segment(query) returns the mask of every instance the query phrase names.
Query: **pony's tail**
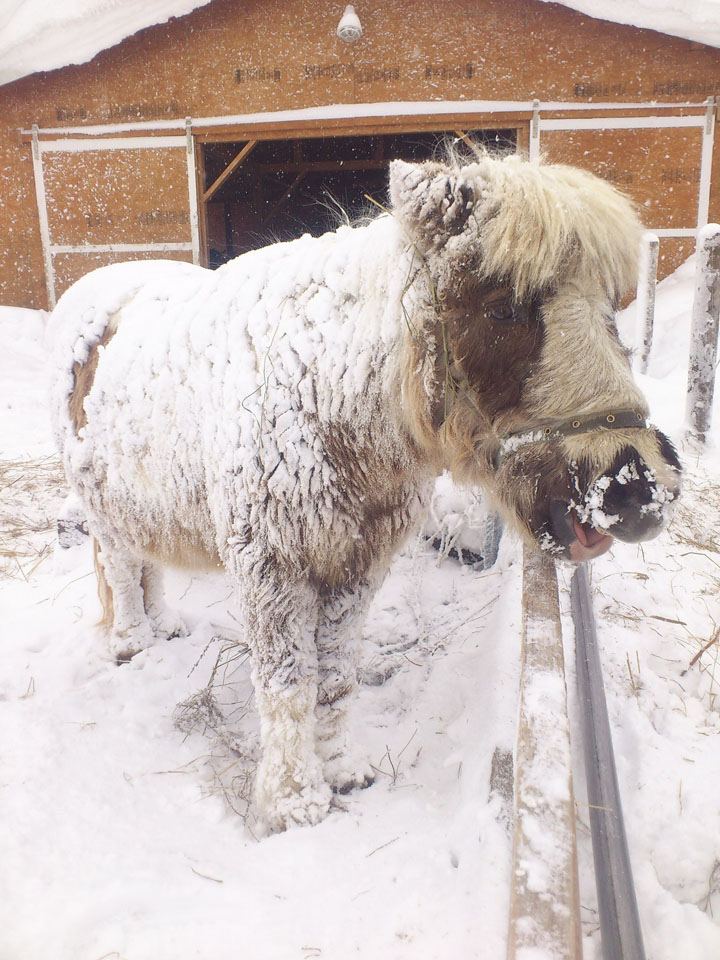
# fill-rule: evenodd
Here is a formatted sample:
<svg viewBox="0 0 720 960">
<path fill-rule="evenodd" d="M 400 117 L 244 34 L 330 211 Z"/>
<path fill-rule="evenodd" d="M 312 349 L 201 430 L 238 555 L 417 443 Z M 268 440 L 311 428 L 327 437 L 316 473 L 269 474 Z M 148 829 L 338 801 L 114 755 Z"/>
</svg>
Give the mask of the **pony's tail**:
<svg viewBox="0 0 720 960">
<path fill-rule="evenodd" d="M 68 411 L 74 428 L 75 436 L 87 423 L 87 414 L 84 406 L 84 402 L 93 385 L 99 358 L 99 348 L 107 346 L 117 330 L 116 318 L 111 318 L 98 341 L 91 347 L 86 361 L 73 363 L 72 371 L 73 375 L 73 388 L 68 401 Z"/>
<path fill-rule="evenodd" d="M 103 615 L 97 625 L 107 630 L 111 629 L 114 619 L 114 605 L 113 592 L 107 581 L 102 563 L 100 559 L 101 549 L 97 539 L 93 538 L 93 551 L 94 565 L 97 579 L 98 595 L 103 611 Z"/>
</svg>

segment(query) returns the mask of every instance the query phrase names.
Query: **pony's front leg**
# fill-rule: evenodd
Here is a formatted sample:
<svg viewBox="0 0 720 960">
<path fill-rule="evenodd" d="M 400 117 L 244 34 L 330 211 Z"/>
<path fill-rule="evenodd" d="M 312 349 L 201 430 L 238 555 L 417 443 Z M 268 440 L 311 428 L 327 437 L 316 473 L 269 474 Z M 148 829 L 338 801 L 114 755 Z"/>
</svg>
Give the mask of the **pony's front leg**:
<svg viewBox="0 0 720 960">
<path fill-rule="evenodd" d="M 322 760 L 325 778 L 336 793 L 348 793 L 352 788 L 369 786 L 375 778 L 366 755 L 350 740 L 347 729 L 347 717 L 357 683 L 357 668 L 362 628 L 373 592 L 369 585 L 363 584 L 355 588 L 339 591 L 325 600 L 320 610 L 316 635 L 319 676 L 318 699 L 315 711 L 317 722 L 317 748 Z"/>
<path fill-rule="evenodd" d="M 249 566 L 244 563 L 243 588 L 248 620 L 248 638 L 253 660 L 253 680 L 261 724 L 261 759 L 257 770 L 254 795 L 259 814 L 271 830 L 282 830 L 294 824 L 317 823 L 328 813 L 332 791 L 324 779 L 322 765 L 316 751 L 315 737 L 318 672 L 315 638 L 318 604 L 317 594 L 305 581 L 286 570 L 278 569 L 273 561 L 266 558 Z"/>
</svg>

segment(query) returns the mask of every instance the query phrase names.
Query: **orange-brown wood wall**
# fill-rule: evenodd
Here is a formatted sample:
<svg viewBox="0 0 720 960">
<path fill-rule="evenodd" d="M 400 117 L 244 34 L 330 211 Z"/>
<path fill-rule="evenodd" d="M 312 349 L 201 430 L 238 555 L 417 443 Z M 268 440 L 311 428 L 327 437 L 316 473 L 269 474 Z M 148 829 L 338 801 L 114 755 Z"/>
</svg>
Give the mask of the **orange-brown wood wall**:
<svg viewBox="0 0 720 960">
<path fill-rule="evenodd" d="M 570 103 L 623 102 L 631 106 L 639 102 L 696 103 L 720 94 L 720 51 L 656 33 L 588 18 L 559 5 L 526 0 L 357 0 L 364 35 L 355 45 L 341 42 L 334 33 L 345 4 L 318 0 L 217 0 L 185 17 L 142 31 L 86 64 L 33 75 L 0 88 L 0 174 L 3 190 L 0 211 L 0 303 L 44 308 L 47 304 L 31 147 L 19 132 L 35 123 L 41 128 L 232 115 L 336 104 L 438 100 L 564 101 Z M 111 162 L 94 154 L 56 154 L 48 165 L 51 226 L 63 243 L 81 243 L 89 230 L 102 231 L 101 215 L 116 242 L 143 232 L 150 238 L 180 236 L 186 201 L 175 202 L 184 176 L 176 156 L 156 168 L 163 155 L 144 150 L 131 165 L 109 175 L 102 165 Z M 698 129 L 683 130 L 549 132 L 541 144 L 552 159 L 581 164 L 614 181 L 639 201 L 649 227 L 693 227 L 696 223 L 699 167 Z M 108 258 L 63 253 L 55 259 L 64 283 Z M 661 242 L 663 274 L 692 252 L 692 238 Z M 720 219 L 720 145 L 716 137 L 710 217 Z M 526 144 L 530 116 L 512 115 L 501 120 L 518 126 Z M 96 210 L 86 207 L 87 185 L 93 183 Z M 316 125 L 313 136 L 332 132 L 328 126 Z M 372 122 L 357 132 L 372 132 Z"/>
</svg>

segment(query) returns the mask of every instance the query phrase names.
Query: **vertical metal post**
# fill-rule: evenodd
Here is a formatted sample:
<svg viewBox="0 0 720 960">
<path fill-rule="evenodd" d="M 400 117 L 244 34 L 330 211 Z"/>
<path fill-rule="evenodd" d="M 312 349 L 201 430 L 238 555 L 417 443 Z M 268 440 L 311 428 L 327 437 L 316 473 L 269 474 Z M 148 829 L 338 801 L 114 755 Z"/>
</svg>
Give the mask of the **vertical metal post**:
<svg viewBox="0 0 720 960">
<path fill-rule="evenodd" d="M 55 278 L 51 245 L 42 159 L 39 137 L 38 124 L 32 124 L 32 153 L 34 178 L 43 256 L 47 295 L 49 307 L 54 308 L 56 301 Z"/>
<path fill-rule="evenodd" d="M 533 160 L 538 158 L 540 153 L 540 119 L 539 115 L 540 107 L 540 101 L 536 99 L 533 102 L 533 115 L 531 120 L 529 150 L 529 159 Z"/>
<path fill-rule="evenodd" d="M 197 265 L 200 263 L 200 239 L 197 182 L 194 142 L 192 132 L 192 118 L 186 117 L 186 145 L 188 176 L 189 207 L 193 263 Z"/>
<path fill-rule="evenodd" d="M 715 113 L 717 105 L 716 100 L 710 97 L 706 102 L 706 112 L 702 143 L 699 192 L 698 197 L 698 219 L 697 224 L 699 229 L 708 224 L 714 138 Z"/>
<path fill-rule="evenodd" d="M 720 224 L 709 224 L 699 231 L 696 248 L 696 288 L 693 306 L 686 409 L 689 437 L 701 442 L 705 442 L 711 426 L 718 348 L 718 331 L 720 307 Z"/>
<path fill-rule="evenodd" d="M 659 240 L 656 234 L 648 232 L 642 236 L 641 252 L 636 304 L 638 318 L 642 331 L 642 344 L 640 354 L 640 372 L 646 375 L 653 341 L 655 302 L 659 248 Z"/>
<path fill-rule="evenodd" d="M 483 561 L 483 570 L 487 570 L 491 568 L 497 560 L 503 529 L 503 523 L 501 517 L 495 513 L 487 515 L 484 528 L 482 553 Z"/>
<path fill-rule="evenodd" d="M 586 563 L 578 565 L 571 584 L 572 615 L 575 624 L 576 662 L 579 707 L 581 714 L 589 810 L 602 942 L 603 960 L 644 960 L 645 956 L 624 826 L 594 620 L 590 598 Z"/>
</svg>

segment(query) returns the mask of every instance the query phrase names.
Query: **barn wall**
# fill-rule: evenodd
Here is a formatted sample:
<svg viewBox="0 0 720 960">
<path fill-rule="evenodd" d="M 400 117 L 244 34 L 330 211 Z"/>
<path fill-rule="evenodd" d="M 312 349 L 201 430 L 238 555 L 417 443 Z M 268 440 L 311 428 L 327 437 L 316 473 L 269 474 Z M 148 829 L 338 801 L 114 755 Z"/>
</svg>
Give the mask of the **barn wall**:
<svg viewBox="0 0 720 960">
<path fill-rule="evenodd" d="M 571 103 L 698 102 L 720 93 L 720 51 L 652 32 L 590 19 L 561 6 L 528 0 L 379 0 L 356 3 L 365 36 L 353 46 L 337 39 L 334 31 L 345 4 L 314 0 L 218 0 L 188 16 L 144 31 L 83 65 L 34 75 L 0 88 L 0 175 L 3 187 L 0 229 L 6 240 L 0 253 L 0 303 L 39 307 L 47 305 L 30 144 L 18 132 L 36 123 L 42 128 L 231 115 L 333 104 L 443 100 L 565 101 Z M 108 160 L 88 154 L 51 157 L 47 169 L 53 240 L 80 243 L 84 237 L 171 239 L 187 238 L 186 193 L 180 159 L 160 163 L 148 152 L 110 170 Z M 612 180 L 638 200 L 650 227 L 693 226 L 696 218 L 699 156 L 693 140 L 700 133 L 692 131 L 617 131 L 547 134 L 542 143 L 551 158 L 581 164 Z M 691 251 L 692 240 L 663 240 L 661 252 L 666 273 Z M 61 285 L 83 270 L 83 255 L 68 254 L 56 264 Z M 720 219 L 720 187 L 715 181 L 711 197 L 711 219 Z M 720 145 L 716 138 L 714 169 L 720 168 Z M 514 118 L 527 130 L 530 117 Z"/>
</svg>

